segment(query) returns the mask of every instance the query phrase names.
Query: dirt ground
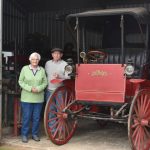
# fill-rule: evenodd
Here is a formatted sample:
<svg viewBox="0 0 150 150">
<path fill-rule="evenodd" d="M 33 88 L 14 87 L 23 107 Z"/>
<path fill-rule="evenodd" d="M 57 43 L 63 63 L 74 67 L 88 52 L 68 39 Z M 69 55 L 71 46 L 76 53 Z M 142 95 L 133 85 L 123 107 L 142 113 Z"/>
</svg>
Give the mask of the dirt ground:
<svg viewBox="0 0 150 150">
<path fill-rule="evenodd" d="M 44 129 L 41 135 L 41 140 L 40 142 L 36 142 L 34 141 L 30 138 L 28 143 L 22 143 L 21 140 L 20 136 L 16 137 L 14 137 L 11 135 L 7 135 L 3 137 L 2 142 L 2 143 L 6 145 L 0 146 L 0 150 L 50 150 L 131 150 L 130 147 L 128 140 L 127 132 L 127 128 L 125 125 L 116 123 L 108 123 L 105 127 L 101 127 L 93 120 L 79 120 L 79 124 L 77 130 L 75 134 L 72 138 L 67 144 L 60 146 L 58 146 L 52 143 L 46 136 L 44 132 Z"/>
<path fill-rule="evenodd" d="M 0 150 L 29 150 L 29 148 L 23 148 L 22 146 L 18 146 L 6 145 L 1 145 L 0 148 Z"/>
</svg>

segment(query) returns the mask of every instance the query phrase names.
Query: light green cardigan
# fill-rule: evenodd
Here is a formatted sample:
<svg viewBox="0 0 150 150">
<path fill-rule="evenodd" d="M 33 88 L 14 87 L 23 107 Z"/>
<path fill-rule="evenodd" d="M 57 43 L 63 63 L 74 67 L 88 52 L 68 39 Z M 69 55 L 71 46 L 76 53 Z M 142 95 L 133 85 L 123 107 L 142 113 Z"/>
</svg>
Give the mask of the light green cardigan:
<svg viewBox="0 0 150 150">
<path fill-rule="evenodd" d="M 47 80 L 46 76 L 45 71 L 42 67 L 38 67 L 41 69 L 37 70 L 37 71 L 35 75 L 34 75 L 32 71 L 29 67 L 29 65 L 25 66 L 24 66 L 21 71 L 19 78 L 19 84 L 22 89 L 21 94 L 21 100 L 22 102 L 35 103 L 40 103 L 44 102 L 44 90 L 46 87 L 48 83 Z M 33 87 L 37 88 L 39 92 L 37 93 L 32 93 L 31 90 L 32 86 Z"/>
</svg>

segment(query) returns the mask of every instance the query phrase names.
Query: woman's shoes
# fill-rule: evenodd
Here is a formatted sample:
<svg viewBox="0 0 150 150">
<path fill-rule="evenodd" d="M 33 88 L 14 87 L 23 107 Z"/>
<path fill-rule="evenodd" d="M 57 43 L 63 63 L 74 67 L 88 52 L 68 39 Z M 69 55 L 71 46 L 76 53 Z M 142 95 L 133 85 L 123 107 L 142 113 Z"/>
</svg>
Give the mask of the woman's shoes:
<svg viewBox="0 0 150 150">
<path fill-rule="evenodd" d="M 33 140 L 38 142 L 39 140 L 40 142 L 40 138 L 36 135 L 33 135 L 32 138 Z"/>
<path fill-rule="evenodd" d="M 28 140 L 27 136 L 22 136 L 22 141 L 23 143 L 27 143 L 28 141 Z"/>
<path fill-rule="evenodd" d="M 26 136 L 22 136 L 22 142 L 24 143 L 28 143 L 28 137 Z M 38 142 L 39 140 L 40 142 L 40 138 L 36 135 L 33 135 L 32 138 L 33 140 Z"/>
</svg>

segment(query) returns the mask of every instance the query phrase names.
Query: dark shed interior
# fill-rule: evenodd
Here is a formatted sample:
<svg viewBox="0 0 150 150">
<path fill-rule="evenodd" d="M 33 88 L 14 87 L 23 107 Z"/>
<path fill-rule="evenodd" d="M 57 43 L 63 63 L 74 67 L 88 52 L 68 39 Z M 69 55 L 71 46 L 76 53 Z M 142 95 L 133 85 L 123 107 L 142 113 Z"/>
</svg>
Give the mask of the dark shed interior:
<svg viewBox="0 0 150 150">
<path fill-rule="evenodd" d="M 149 1 L 134 1 L 136 0 L 131 1 L 123 0 L 124 1 L 119 0 L 115 1 L 116 0 L 103 0 L 99 1 L 95 0 L 81 0 L 83 1 L 75 0 L 77 1 L 69 0 L 63 0 L 65 1 L 59 0 L 54 1 L 48 0 L 41 1 L 39 0 L 31 0 L 33 1 L 25 0 L 5 0 L 3 3 L 3 51 L 14 51 L 15 49 L 17 55 L 28 55 L 34 51 L 39 52 L 43 57 L 47 57 L 51 48 L 55 47 L 59 47 L 64 48 L 67 43 L 72 43 L 74 46 L 75 44 L 73 40 L 68 31 L 64 21 L 66 15 L 73 13 L 82 12 L 87 10 L 102 9 L 112 8 L 129 7 L 141 7 L 139 6 L 146 7 L 149 11 Z"/>
<path fill-rule="evenodd" d="M 2 75 L 3 81 L 3 104 L 5 109 L 3 109 L 3 126 L 10 126 L 13 122 L 13 115 L 12 111 L 13 107 L 10 107 L 14 102 L 9 100 L 12 99 L 12 94 L 18 90 L 17 81 L 20 70 L 22 66 L 28 63 L 28 58 L 31 53 L 36 51 L 40 53 L 42 57 L 41 65 L 44 66 L 46 61 L 50 58 L 50 50 L 54 47 L 58 47 L 63 48 L 65 54 L 65 50 L 67 54 L 71 53 L 67 51 L 67 45 L 71 45 L 75 52 L 76 51 L 75 42 L 72 37 L 66 26 L 65 21 L 66 15 L 74 13 L 81 12 L 88 10 L 92 10 L 112 8 L 138 7 L 144 7 L 150 11 L 150 1 L 148 0 L 139 1 L 135 0 L 73 0 L 54 0 L 56 1 L 48 0 L 3 0 L 3 26 L 2 51 L 3 56 L 2 63 L 2 67 L 3 71 Z M 12 110 L 7 111 L 9 107 Z M 134 38 L 133 40 L 136 40 L 136 35 Z"/>
</svg>

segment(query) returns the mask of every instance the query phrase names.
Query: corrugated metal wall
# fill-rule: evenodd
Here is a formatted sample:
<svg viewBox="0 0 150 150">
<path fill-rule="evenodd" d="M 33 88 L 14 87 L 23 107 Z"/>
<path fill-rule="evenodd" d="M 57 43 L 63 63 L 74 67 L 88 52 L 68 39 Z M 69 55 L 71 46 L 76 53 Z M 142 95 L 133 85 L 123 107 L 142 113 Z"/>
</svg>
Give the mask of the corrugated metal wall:
<svg viewBox="0 0 150 150">
<path fill-rule="evenodd" d="M 28 13 L 24 11 L 21 10 L 23 10 L 19 5 L 15 4 L 15 0 L 4 0 L 4 15 L 3 22 L 4 20 L 3 33 L 3 49 L 6 50 L 12 50 L 14 46 L 15 40 L 16 42 L 18 51 L 20 51 L 20 49 L 24 49 L 19 53 L 25 53 L 25 52 L 24 48 L 28 49 L 28 44 L 25 48 L 25 39 L 28 34 L 33 35 L 37 33 L 45 38 L 47 42 L 45 47 L 45 49 L 48 49 L 56 46 L 61 47 L 63 48 L 66 42 L 73 42 L 73 40 L 71 36 L 65 26 L 64 22 L 59 20 L 59 16 L 64 16 L 67 14 L 85 11 L 86 10 L 101 9 L 101 7 L 96 8 L 92 8 L 82 9 L 83 8 L 75 9 L 70 9 L 72 10 L 64 9 L 59 11 L 39 12 L 30 12 Z M 140 7 L 138 6 L 146 7 L 149 11 L 150 9 L 150 3 L 145 3 L 141 4 L 137 4 L 116 5 L 109 5 L 108 3 L 106 8 L 115 8 L 134 7 Z M 102 38 L 100 36 L 95 33 L 88 33 L 88 36 L 91 37 L 87 42 L 89 45 L 97 45 L 98 48 L 100 45 L 99 41 L 95 41 L 96 37 Z"/>
<path fill-rule="evenodd" d="M 81 8 L 79 9 L 65 10 L 49 12 L 30 13 L 29 16 L 29 20 L 28 24 L 29 28 L 29 32 L 32 33 L 38 32 L 47 36 L 48 35 L 50 48 L 55 46 L 64 47 L 64 44 L 67 42 L 73 42 L 72 39 L 72 38 L 66 29 L 64 23 L 60 21 L 56 20 L 57 16 L 73 13 L 80 12 L 88 10 L 94 10 L 92 8 L 82 9 Z M 88 40 L 86 44 L 88 43 L 88 46 L 93 46 L 100 47 L 101 43 L 98 42 L 101 40 L 95 40 L 101 38 L 101 35 L 99 35 L 96 33 L 90 33 L 90 32 L 86 35 L 89 36 Z M 142 3 L 144 4 L 135 4 L 117 5 L 110 5 L 108 4 L 106 8 L 116 8 L 135 7 L 144 7 L 150 10 L 150 4 L 146 3 Z M 100 7 L 99 8 L 95 8 L 94 9 L 102 9 Z M 137 37 L 133 37 L 135 38 Z M 133 39 L 135 40 L 137 39 Z"/>
<path fill-rule="evenodd" d="M 25 30 L 26 18 L 26 13 L 22 11 L 23 9 L 12 0 L 13 1 L 8 0 L 4 0 L 3 7 L 3 50 L 8 51 L 13 51 L 16 44 L 17 49 L 23 49 L 24 45 Z"/>
<path fill-rule="evenodd" d="M 39 33 L 48 37 L 49 41 L 49 48 L 51 48 L 56 46 L 60 47 L 64 47 L 64 44 L 68 42 L 73 42 L 73 39 L 71 39 L 71 35 L 68 32 L 68 31 L 65 26 L 64 21 L 63 21 L 58 17 L 62 17 L 66 15 L 67 14 L 81 12 L 90 9 L 76 9 L 72 10 L 63 10 L 59 11 L 45 12 L 29 13 L 28 18 L 28 27 L 29 33 L 31 33 L 33 34 L 38 32 Z"/>
<path fill-rule="evenodd" d="M 111 5 L 107 4 L 107 8 L 109 9 L 110 8 L 125 8 L 138 7 L 144 7 L 148 10 L 150 10 L 150 3 L 144 2 L 146 3 L 142 2 L 144 3 L 136 4 L 128 4 L 128 2 L 125 6 L 125 4 L 121 5 L 122 4 L 118 5 Z"/>
</svg>

